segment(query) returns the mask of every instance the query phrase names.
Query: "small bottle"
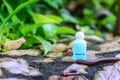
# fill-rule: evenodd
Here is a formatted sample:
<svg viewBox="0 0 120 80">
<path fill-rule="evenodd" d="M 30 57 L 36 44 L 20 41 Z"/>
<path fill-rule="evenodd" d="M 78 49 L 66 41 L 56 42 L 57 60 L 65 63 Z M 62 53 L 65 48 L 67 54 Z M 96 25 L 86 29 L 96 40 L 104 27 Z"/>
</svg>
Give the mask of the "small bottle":
<svg viewBox="0 0 120 80">
<path fill-rule="evenodd" d="M 73 51 L 73 60 L 86 60 L 86 51 L 87 47 L 86 49 L 87 45 L 86 47 L 86 41 L 84 40 L 84 36 L 85 37 L 83 32 L 79 31 L 80 32 L 77 32 L 75 36 L 76 40 L 74 41 L 72 49 Z"/>
</svg>

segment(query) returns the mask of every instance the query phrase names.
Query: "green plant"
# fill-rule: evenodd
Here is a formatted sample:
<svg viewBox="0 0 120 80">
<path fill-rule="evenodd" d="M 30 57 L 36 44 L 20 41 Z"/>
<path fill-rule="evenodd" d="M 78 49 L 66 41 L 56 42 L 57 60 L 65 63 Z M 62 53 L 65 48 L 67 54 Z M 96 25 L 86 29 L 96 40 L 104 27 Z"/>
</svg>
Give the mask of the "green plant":
<svg viewBox="0 0 120 80">
<path fill-rule="evenodd" d="M 1 17 L 1 22 L 2 24 L 0 26 L 0 35 L 3 37 L 14 40 L 15 39 L 22 37 L 25 37 L 27 41 L 26 42 L 21 48 L 26 48 L 33 47 L 37 44 L 42 44 L 44 49 L 45 49 L 44 54 L 45 56 L 50 49 L 51 47 L 51 42 L 57 43 L 56 42 L 61 39 L 58 36 L 58 34 L 60 34 L 59 28 L 60 24 L 59 23 L 63 21 L 62 18 L 52 14 L 47 14 L 45 15 L 32 11 L 32 6 L 29 5 L 32 4 L 36 5 L 36 2 L 38 2 L 38 0 L 33 0 L 23 1 L 22 4 L 18 4 L 16 8 L 14 9 L 13 10 L 13 5 L 10 4 L 9 0 L 7 1 L 8 0 L 3 0 L 3 5 L 4 3 L 6 7 L 8 12 L 10 13 L 5 15 L 9 15 L 5 17 L 3 14 L 0 14 L 1 15 L 0 19 Z M 29 15 L 28 17 L 31 19 L 29 23 L 28 23 L 26 19 L 20 20 L 23 19 L 18 16 L 22 15 L 17 13 L 21 12 L 24 8 L 25 9 L 26 6 L 26 11 Z M 68 27 L 67 27 L 60 28 L 63 30 L 62 34 L 66 33 L 72 34 L 76 33 L 74 32 L 76 31 Z M 3 41 L 1 45 L 5 44 L 4 43 Z M 70 30 L 67 32 L 66 29 Z M 2 12 L 4 13 L 4 9 Z M 72 31 L 72 32 L 68 32 L 70 31 Z M 2 38 L 1 39 L 2 41 Z"/>
<path fill-rule="evenodd" d="M 15 0 L 14 2 L 11 0 L 3 0 L 0 4 L 0 46 L 3 45 L 6 40 L 7 39 L 11 39 L 13 40 L 24 36 L 27 41 L 24 45 L 21 46 L 21 48 L 30 48 L 40 44 L 42 44 L 45 50 L 44 52 L 44 56 L 50 50 L 51 46 L 51 42 L 54 43 L 55 43 L 64 38 L 69 38 L 69 35 L 73 35 L 77 32 L 76 31 L 81 30 L 86 33 L 84 34 L 91 35 L 103 36 L 103 32 L 112 32 L 114 27 L 116 18 L 115 16 L 117 9 L 117 5 L 116 7 L 117 1 L 118 0 L 112 0 L 108 2 L 107 0 L 88 0 L 90 1 L 84 0 L 79 0 L 73 1 L 77 4 L 76 5 L 71 5 L 76 7 L 73 9 L 74 13 L 73 13 L 67 8 L 66 8 L 73 0 L 27 0 Z M 102 9 L 103 10 L 105 10 L 109 12 L 109 14 L 105 15 L 101 14 Z M 77 11 L 81 11 L 83 13 L 75 12 Z M 77 15 L 77 13 L 83 15 L 81 16 Z M 112 7 L 113 9 L 110 8 Z"/>
</svg>

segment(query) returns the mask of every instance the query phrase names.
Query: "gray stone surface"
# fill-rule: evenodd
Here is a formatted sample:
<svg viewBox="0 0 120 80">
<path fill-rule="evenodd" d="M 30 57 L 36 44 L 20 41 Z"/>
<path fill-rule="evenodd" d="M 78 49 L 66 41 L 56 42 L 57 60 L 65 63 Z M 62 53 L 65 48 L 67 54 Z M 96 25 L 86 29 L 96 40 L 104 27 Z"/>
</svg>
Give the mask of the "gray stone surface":
<svg viewBox="0 0 120 80">
<path fill-rule="evenodd" d="M 13 78 L 0 78 L 0 80 L 25 80 L 27 79 L 23 79 Z"/>
<path fill-rule="evenodd" d="M 69 72 L 71 69 L 79 71 L 78 72 L 78 73 L 87 74 L 87 71 L 84 70 L 89 66 L 76 64 L 75 63 L 73 64 L 66 68 L 63 72 Z"/>
<path fill-rule="evenodd" d="M 120 61 L 110 66 L 108 66 L 104 67 L 102 71 L 98 71 L 95 75 L 95 76 L 94 80 L 120 80 Z M 117 56 L 116 55 L 117 59 L 119 57 L 120 59 L 120 54 Z"/>
<path fill-rule="evenodd" d="M 42 75 L 39 71 L 39 70 L 29 66 L 28 62 L 26 60 L 22 59 L 16 59 L 8 58 L 4 58 L 3 60 L 3 57 L 0 61 L 1 61 L 0 64 L 0 68 L 4 68 L 10 72 L 10 73 L 15 74 L 20 74 L 28 76 L 37 76 Z"/>
<path fill-rule="evenodd" d="M 35 49 L 30 49 L 26 50 L 14 50 L 3 52 L 0 53 L 0 55 L 15 56 L 22 56 L 26 55 L 31 56 L 37 56 L 41 54 L 41 52 L 39 50 Z"/>
</svg>

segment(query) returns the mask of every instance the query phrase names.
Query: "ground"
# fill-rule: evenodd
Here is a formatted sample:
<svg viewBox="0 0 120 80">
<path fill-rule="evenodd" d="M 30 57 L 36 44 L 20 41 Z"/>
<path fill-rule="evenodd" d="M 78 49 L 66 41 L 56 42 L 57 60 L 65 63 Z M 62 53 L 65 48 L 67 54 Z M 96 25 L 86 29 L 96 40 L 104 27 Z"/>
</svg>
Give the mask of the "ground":
<svg viewBox="0 0 120 80">
<path fill-rule="evenodd" d="M 66 42 L 64 41 L 62 42 L 54 45 L 51 47 L 54 47 L 48 54 L 47 56 L 43 56 L 39 51 L 37 55 L 37 50 L 33 50 L 33 54 L 35 53 L 35 55 L 26 55 L 27 54 L 20 55 L 18 56 L 14 54 L 12 55 L 9 55 L 13 53 L 13 52 L 8 51 L 0 54 L 0 64 L 2 72 L 0 79 L 1 80 L 52 80 L 52 76 L 56 76 L 62 77 L 64 76 L 61 76 L 62 72 L 68 67 L 72 65 L 74 63 L 71 58 L 73 56 L 69 55 L 66 55 L 66 50 L 71 47 L 70 43 L 71 45 L 72 40 L 68 42 L 70 44 L 64 44 L 62 44 Z M 115 57 L 116 55 L 120 54 L 120 48 L 119 50 L 120 45 L 117 40 L 111 41 L 108 46 L 108 43 L 104 42 L 96 41 L 94 44 L 90 39 L 90 43 L 88 40 L 88 59 L 111 57 Z M 81 74 L 77 76 L 79 77 L 83 77 L 81 79 L 79 78 L 74 78 L 68 79 L 71 80 L 97 80 L 95 75 L 98 74 L 99 71 L 103 71 L 105 66 L 111 66 L 115 64 L 116 63 L 108 63 L 106 64 L 101 64 L 93 66 L 86 66 L 88 67 L 84 70 L 88 73 L 81 72 Z M 27 68 L 25 69 L 29 71 L 27 72 L 25 72 L 24 69 L 17 67 L 19 66 L 14 65 L 12 65 L 12 68 L 18 68 L 12 71 L 11 66 L 9 65 L 11 61 L 15 61 L 15 64 L 19 65 L 20 66 L 23 65 L 23 68 Z M 60 80 L 68 80 L 67 78 L 59 78 L 59 79 Z M 19 50 L 15 50 L 19 52 L 16 53 L 21 53 L 23 52 Z M 16 74 L 16 70 L 18 69 L 18 71 Z M 29 48 L 27 52 L 29 53 Z M 92 48 L 91 45 L 94 45 Z M 7 63 L 7 65 L 3 64 L 6 63 Z M 19 70 L 20 68 L 21 70 L 20 72 Z M 58 80 L 58 79 L 54 79 L 54 80 Z M 70 46 L 68 47 L 67 45 L 68 45 Z M 62 45 L 63 49 L 61 47 Z M 31 49 L 30 52 L 32 52 Z M 101 48 L 102 45 L 102 50 Z M 59 48 L 61 49 L 56 49 Z M 32 72 L 33 70 L 33 74 Z M 98 80 L 100 80 L 99 78 Z M 56 51 L 57 50 L 59 51 Z M 8 59 L 10 60 L 7 60 Z"/>
</svg>

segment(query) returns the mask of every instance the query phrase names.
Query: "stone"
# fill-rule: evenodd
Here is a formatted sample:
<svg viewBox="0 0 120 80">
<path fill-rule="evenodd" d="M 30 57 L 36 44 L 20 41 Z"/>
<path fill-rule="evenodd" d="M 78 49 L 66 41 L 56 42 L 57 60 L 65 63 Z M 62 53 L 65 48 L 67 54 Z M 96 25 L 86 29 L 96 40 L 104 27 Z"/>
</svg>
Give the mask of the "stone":
<svg viewBox="0 0 120 80">
<path fill-rule="evenodd" d="M 68 46 L 71 48 L 72 48 L 73 44 L 74 41 L 71 41 Z"/>
<path fill-rule="evenodd" d="M 19 48 L 22 44 L 26 42 L 25 38 L 21 37 L 23 38 L 20 38 L 16 40 L 9 40 L 4 43 L 3 48 L 6 50 L 4 51 L 9 50 L 15 50 Z"/>
<path fill-rule="evenodd" d="M 78 76 L 72 76 L 62 77 L 62 75 L 59 79 L 55 79 L 56 80 L 88 80 L 88 79 L 80 75 Z M 54 80 L 54 79 L 53 79 L 53 80 Z"/>
<path fill-rule="evenodd" d="M 104 67 L 102 71 L 98 71 L 95 75 L 95 76 L 94 80 L 120 80 L 120 62 L 118 62 L 114 64 L 113 65 Z"/>
<path fill-rule="evenodd" d="M 111 42 L 107 43 L 98 45 L 100 49 L 101 50 L 87 50 L 88 53 L 98 54 L 102 54 L 109 53 L 116 52 L 120 51 L 120 44 L 117 42 Z"/>
<path fill-rule="evenodd" d="M 1 69 L 0 70 L 0 77 L 3 76 L 3 73 Z"/>
<path fill-rule="evenodd" d="M 96 54 L 92 51 L 87 51 L 87 57 L 85 57 L 89 60 L 90 59 L 97 59 L 97 58 Z"/>
<path fill-rule="evenodd" d="M 13 78 L 0 78 L 0 80 L 25 80 L 27 79 L 23 79 Z"/>
<path fill-rule="evenodd" d="M 22 74 L 28 76 L 37 76 L 42 75 L 39 71 L 39 70 L 29 66 L 28 62 L 26 60 L 22 59 L 15 59 L 10 58 L 6 59 L 2 59 L 0 63 L 0 67 L 3 68 L 4 68 L 10 72 L 10 73 L 15 74 Z M 3 60 L 5 61 L 2 61 Z"/>
<path fill-rule="evenodd" d="M 74 80 L 75 76 L 69 76 L 67 77 L 61 77 L 57 80 Z"/>
<path fill-rule="evenodd" d="M 52 49 L 49 51 L 54 52 L 61 52 L 66 50 L 70 47 L 69 46 L 65 44 L 60 43 L 58 44 L 54 44 L 52 45 Z"/>
<path fill-rule="evenodd" d="M 120 58 L 120 54 L 118 54 L 114 57 L 119 58 Z"/>
<path fill-rule="evenodd" d="M 100 48 L 103 49 L 107 49 L 116 47 L 120 47 L 120 44 L 117 42 L 110 42 L 103 44 L 99 45 Z"/>
<path fill-rule="evenodd" d="M 120 51 L 120 44 L 117 42 L 111 42 L 107 43 L 99 45 L 100 49 L 100 51 L 96 51 L 95 55 L 96 54 L 100 54 L 107 53 L 116 52 Z"/>
<path fill-rule="evenodd" d="M 97 36 L 85 36 L 85 40 L 88 41 L 95 43 L 103 43 L 104 41 L 105 40 Z"/>
<path fill-rule="evenodd" d="M 55 52 L 51 53 L 48 53 L 46 56 L 46 57 L 54 59 L 60 57 L 64 56 L 63 55 L 63 53 L 61 52 Z"/>
<path fill-rule="evenodd" d="M 75 79 L 73 80 L 88 80 L 88 79 L 82 76 L 79 76 Z"/>
<path fill-rule="evenodd" d="M 92 50 L 99 51 L 100 50 L 99 45 L 92 42 L 87 42 L 87 50 Z"/>
<path fill-rule="evenodd" d="M 30 49 L 26 50 L 14 50 L 3 52 L 0 53 L 0 55 L 15 56 L 22 56 L 26 55 L 31 56 L 37 56 L 41 54 L 41 52 L 39 50 L 35 49 Z"/>
<path fill-rule="evenodd" d="M 61 61 L 68 62 L 73 62 L 72 57 L 73 56 L 66 56 L 64 57 L 63 58 L 62 56 Z"/>
<path fill-rule="evenodd" d="M 88 72 L 84 70 L 87 69 L 88 66 L 84 65 L 76 64 L 75 63 L 66 68 L 63 72 L 69 72 L 71 70 L 76 70 L 78 73 L 87 74 Z"/>
<path fill-rule="evenodd" d="M 60 76 L 56 75 L 53 75 L 49 77 L 48 80 L 60 80 Z"/>
<path fill-rule="evenodd" d="M 38 62 L 36 63 L 44 62 L 48 63 L 51 62 L 55 61 L 51 58 L 46 58 L 42 59 L 35 60 L 32 62 Z"/>
</svg>

